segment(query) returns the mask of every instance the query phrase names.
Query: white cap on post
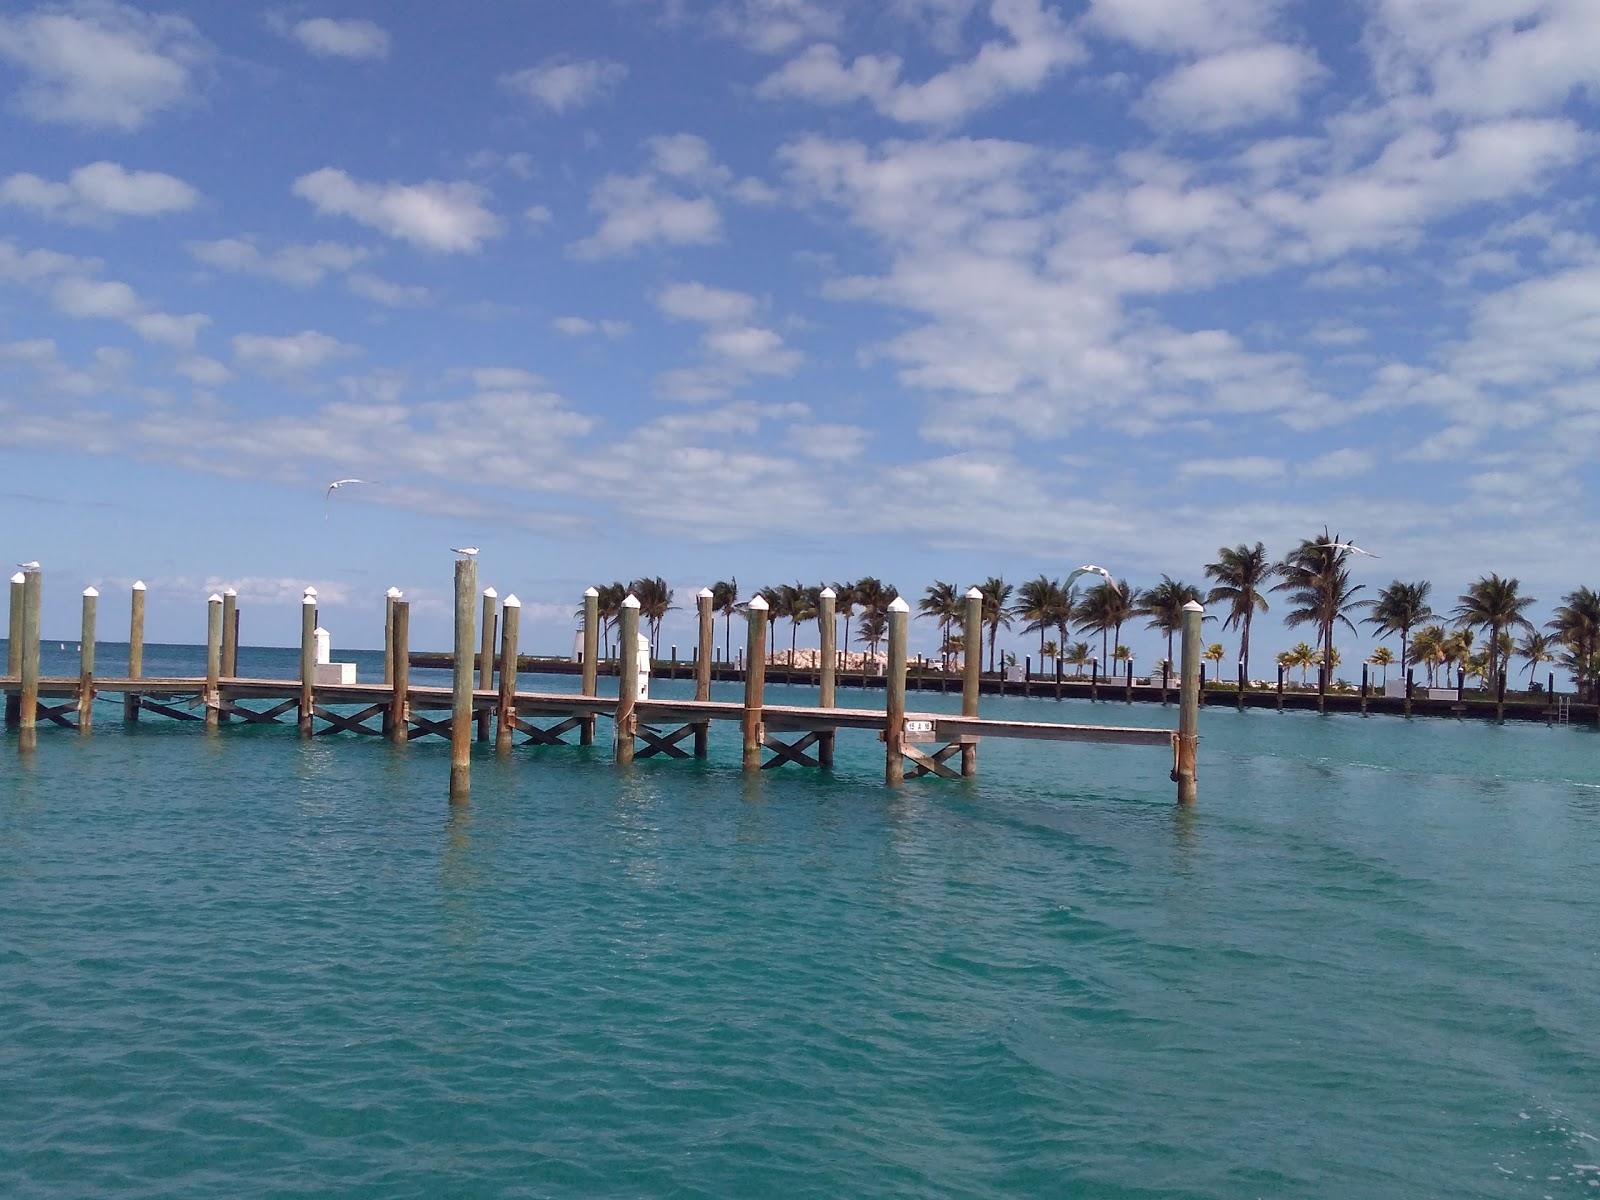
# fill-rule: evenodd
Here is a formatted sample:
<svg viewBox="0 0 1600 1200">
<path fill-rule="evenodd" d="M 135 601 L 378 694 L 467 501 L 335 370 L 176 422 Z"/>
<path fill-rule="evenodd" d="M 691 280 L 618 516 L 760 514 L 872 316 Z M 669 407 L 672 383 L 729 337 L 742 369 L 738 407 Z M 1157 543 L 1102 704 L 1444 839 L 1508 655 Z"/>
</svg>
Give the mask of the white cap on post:
<svg viewBox="0 0 1600 1200">
<path fill-rule="evenodd" d="M 983 599 L 983 594 L 977 586 L 972 586 L 966 594 L 966 598 L 971 599 Z"/>
<path fill-rule="evenodd" d="M 98 597 L 99 593 L 97 589 L 92 586 L 88 586 L 82 593 L 85 598 L 93 598 Z"/>
<path fill-rule="evenodd" d="M 14 584 L 21 584 L 26 582 L 25 576 L 20 570 L 11 577 L 10 582 Z M 135 584 L 136 587 L 142 587 L 142 585 Z"/>
<path fill-rule="evenodd" d="M 702 599 L 708 599 L 712 597 L 713 593 L 711 589 L 706 587 L 703 587 L 698 591 L 697 596 Z"/>
<path fill-rule="evenodd" d="M 236 589 L 230 586 L 224 589 L 223 595 L 228 596 L 237 597 L 238 594 Z"/>
<path fill-rule="evenodd" d="M 752 610 L 763 612 L 768 611 L 769 605 L 766 599 L 758 593 L 748 602 L 747 607 Z"/>
<path fill-rule="evenodd" d="M 891 612 L 904 613 L 909 612 L 909 603 L 902 597 L 898 596 L 888 604 L 888 610 Z"/>
<path fill-rule="evenodd" d="M 315 606 L 316 602 L 316 597 L 309 590 L 307 594 L 303 596 L 302 602 L 303 606 Z"/>
<path fill-rule="evenodd" d="M 637 597 L 630 592 L 622 602 L 622 607 L 630 609 L 639 609 L 641 605 Z"/>
<path fill-rule="evenodd" d="M 309 586 L 304 589 L 304 596 L 313 599 L 318 595 L 317 589 L 313 586 Z"/>
<path fill-rule="evenodd" d="M 831 587 L 824 587 L 820 593 L 820 597 L 824 599 L 837 599 L 837 592 Z"/>
<path fill-rule="evenodd" d="M 484 589 L 482 594 L 485 599 L 493 599 L 497 598 L 498 594 L 495 588 L 492 587 L 488 587 Z"/>
<path fill-rule="evenodd" d="M 222 604 L 222 596 L 216 593 L 212 593 L 208 598 L 208 604 Z"/>
<path fill-rule="evenodd" d="M 387 590 L 386 597 L 390 599 L 398 600 L 403 596 L 403 592 L 397 587 L 392 586 Z"/>
<path fill-rule="evenodd" d="M 144 581 L 140 580 L 136 580 L 132 585 L 132 591 L 143 591 L 147 590 Z"/>
<path fill-rule="evenodd" d="M 1183 612 L 1204 612 L 1203 606 L 1197 601 L 1191 600 L 1185 604 Z"/>
<path fill-rule="evenodd" d="M 591 585 L 584 591 L 584 596 L 590 598 L 597 598 L 599 594 L 598 589 Z"/>
<path fill-rule="evenodd" d="M 514 593 L 507 596 L 503 602 L 503 607 L 512 608 L 521 608 L 521 603 L 518 597 Z"/>
</svg>

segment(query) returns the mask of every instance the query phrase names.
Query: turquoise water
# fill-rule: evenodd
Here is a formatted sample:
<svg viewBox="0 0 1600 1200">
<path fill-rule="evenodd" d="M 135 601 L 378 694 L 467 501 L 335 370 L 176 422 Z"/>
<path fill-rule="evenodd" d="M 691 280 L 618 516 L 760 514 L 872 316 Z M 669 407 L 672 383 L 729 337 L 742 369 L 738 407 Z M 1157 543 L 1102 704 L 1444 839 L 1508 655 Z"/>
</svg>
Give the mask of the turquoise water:
<svg viewBox="0 0 1600 1200">
<path fill-rule="evenodd" d="M 739 773 L 735 731 L 715 729 L 710 762 L 610 765 L 606 749 L 529 749 L 475 760 L 471 808 L 445 805 L 446 747 L 429 739 L 403 750 L 347 737 L 300 743 L 290 727 L 204 732 L 151 719 L 130 733 L 106 703 L 94 738 L 46 728 L 29 760 L 0 742 L 0 1196 L 630 1196 L 1543 1197 L 1600 1193 L 1600 738 L 1588 730 L 1206 710 L 1198 812 L 1175 811 L 1164 751 L 987 742 L 976 784 L 918 780 L 894 795 L 881 787 L 881 747 L 868 736 L 841 734 L 836 772 Z M 1171 708 L 985 698 L 989 715 L 1169 725 Z M 192 649 L 152 650 L 146 670 L 194 670 Z M 246 652 L 245 670 L 293 669 L 294 652 Z"/>
</svg>

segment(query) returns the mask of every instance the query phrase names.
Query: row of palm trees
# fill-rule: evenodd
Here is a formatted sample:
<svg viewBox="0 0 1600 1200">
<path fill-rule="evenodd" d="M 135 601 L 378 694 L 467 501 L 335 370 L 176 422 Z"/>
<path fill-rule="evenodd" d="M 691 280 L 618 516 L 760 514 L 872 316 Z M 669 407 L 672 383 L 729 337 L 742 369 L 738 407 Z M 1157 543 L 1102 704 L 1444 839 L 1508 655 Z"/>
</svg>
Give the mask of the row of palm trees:
<svg viewBox="0 0 1600 1200">
<path fill-rule="evenodd" d="M 1270 610 L 1269 596 L 1281 594 L 1288 605 L 1282 619 L 1289 628 L 1311 627 L 1316 638 L 1279 656 L 1279 664 L 1306 672 L 1317 666 L 1320 690 L 1325 692 L 1340 661 L 1336 640 L 1341 629 L 1356 634 L 1358 619 L 1380 638 L 1399 637 L 1399 660 L 1384 646 L 1369 660 L 1377 665 L 1424 668 L 1431 684 L 1438 670 L 1454 664 L 1496 689 L 1507 678 L 1513 657 L 1525 658 L 1530 676 L 1542 663 L 1557 663 L 1573 675 L 1581 691 L 1600 691 L 1600 593 L 1585 587 L 1568 593 L 1543 632 L 1525 614 L 1537 601 L 1521 592 L 1518 579 L 1491 573 L 1473 582 L 1446 616 L 1434 612 L 1429 581 L 1394 581 L 1369 598 L 1351 576 L 1352 545 L 1326 529 L 1274 560 L 1262 542 L 1221 547 L 1204 569 L 1206 589 L 1163 574 L 1155 585 L 1137 592 L 1123 579 L 1107 578 L 1084 590 L 1042 575 L 1016 586 L 995 576 L 978 583 L 989 670 L 996 669 L 998 634 L 1020 620 L 1022 632 L 1039 634 L 1040 658 L 1081 666 L 1092 661 L 1087 643 L 1069 641 L 1071 632 L 1100 637 L 1101 663 L 1132 656 L 1120 642 L 1124 625 L 1139 619 L 1166 637 L 1167 663 L 1188 601 L 1221 607 L 1221 629 L 1238 631 L 1240 671 L 1250 679 L 1250 643 L 1253 619 Z M 901 594 L 893 585 L 870 577 L 834 584 L 836 615 L 844 621 L 842 646 L 849 647 L 853 620 L 857 641 L 875 656 L 886 632 L 889 604 Z M 801 626 L 818 618 L 823 584 L 794 583 L 760 589 L 772 621 L 769 655 L 776 656 L 777 624 L 789 621 L 791 663 Z M 943 663 L 960 653 L 965 591 L 952 582 L 934 581 L 915 604 L 920 617 L 938 624 Z M 673 608 L 673 591 L 658 577 L 600 586 L 601 615 L 609 630 L 629 589 L 634 592 L 657 645 L 662 617 Z M 724 658 L 731 657 L 731 620 L 747 608 L 735 578 L 712 585 L 712 606 L 724 620 Z"/>
</svg>

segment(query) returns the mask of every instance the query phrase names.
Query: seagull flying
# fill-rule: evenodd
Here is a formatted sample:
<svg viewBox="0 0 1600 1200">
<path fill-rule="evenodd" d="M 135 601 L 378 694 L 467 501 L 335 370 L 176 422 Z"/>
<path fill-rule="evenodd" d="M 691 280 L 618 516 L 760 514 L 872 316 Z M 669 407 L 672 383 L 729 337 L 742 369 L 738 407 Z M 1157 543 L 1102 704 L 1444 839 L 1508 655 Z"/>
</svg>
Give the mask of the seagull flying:
<svg viewBox="0 0 1600 1200">
<path fill-rule="evenodd" d="M 327 487 L 325 492 L 324 511 L 325 520 L 329 519 L 328 502 L 336 490 L 348 485 L 370 485 L 376 482 L 357 478 L 346 478 L 331 482 Z"/>
<path fill-rule="evenodd" d="M 1069 588 L 1081 576 L 1087 574 L 1096 574 L 1102 577 L 1112 588 L 1120 593 L 1122 589 L 1109 571 L 1102 567 L 1091 564 L 1085 564 L 1072 572 L 1065 581 L 1063 588 Z"/>
<path fill-rule="evenodd" d="M 479 552 L 479 548 L 475 546 L 457 548 L 451 547 L 452 552 L 468 557 L 476 556 Z"/>
<path fill-rule="evenodd" d="M 1328 548 L 1332 548 L 1351 551 L 1368 557 L 1379 558 L 1380 556 L 1366 550 L 1353 543 L 1331 542 L 1321 543 Z"/>
</svg>

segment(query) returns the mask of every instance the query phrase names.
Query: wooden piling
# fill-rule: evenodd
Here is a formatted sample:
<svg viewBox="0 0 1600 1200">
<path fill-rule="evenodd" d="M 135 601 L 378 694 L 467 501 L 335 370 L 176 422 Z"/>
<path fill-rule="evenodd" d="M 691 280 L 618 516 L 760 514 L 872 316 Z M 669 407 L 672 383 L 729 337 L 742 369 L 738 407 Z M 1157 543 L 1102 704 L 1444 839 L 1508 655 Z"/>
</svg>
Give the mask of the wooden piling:
<svg viewBox="0 0 1600 1200">
<path fill-rule="evenodd" d="M 1178 804 L 1193 805 L 1197 798 L 1197 754 L 1200 689 L 1201 626 L 1204 608 L 1197 602 L 1191 601 L 1184 605 L 1180 657 L 1181 669 L 1179 723 L 1176 741 L 1176 762 L 1173 777 L 1177 784 Z"/>
<path fill-rule="evenodd" d="M 581 691 L 584 696 L 597 696 L 598 625 L 598 590 L 592 586 L 584 592 L 583 605 L 582 632 Z M 579 729 L 580 744 L 586 746 L 593 745 L 595 733 L 595 717 L 591 715 L 583 717 Z"/>
<path fill-rule="evenodd" d="M 1281 713 L 1284 709 L 1285 667 L 1280 663 L 1277 667 L 1276 698 L 1276 709 Z"/>
<path fill-rule="evenodd" d="M 1241 712 L 1245 706 L 1245 695 L 1247 683 L 1244 659 L 1240 658 L 1237 664 L 1237 676 L 1236 709 Z"/>
<path fill-rule="evenodd" d="M 401 746 L 408 745 L 409 739 L 409 602 L 401 598 L 395 598 L 391 639 L 391 654 L 393 665 L 392 692 L 388 714 L 387 732 L 391 742 Z"/>
<path fill-rule="evenodd" d="M 77 713 L 80 733 L 87 734 L 91 732 L 93 720 L 95 649 L 98 590 L 91 586 L 85 589 L 82 595 L 82 608 L 80 638 L 80 664 Z"/>
<path fill-rule="evenodd" d="M 982 635 L 982 613 L 983 593 L 973 586 L 965 595 L 963 621 L 963 667 L 962 716 L 978 717 L 981 674 Z M 969 741 L 963 743 L 961 749 L 961 772 L 964 777 L 975 777 L 977 770 L 977 744 Z"/>
<path fill-rule="evenodd" d="M 238 623 L 237 590 L 229 586 L 222 594 L 222 636 L 220 666 L 221 677 L 232 678 L 237 677 Z"/>
<path fill-rule="evenodd" d="M 402 592 L 396 587 L 390 587 L 386 593 L 385 608 L 383 654 L 383 669 L 382 682 L 387 686 L 393 686 L 394 680 L 393 636 L 395 604 L 402 597 Z"/>
<path fill-rule="evenodd" d="M 219 726 L 220 712 L 219 684 L 223 651 L 224 623 L 224 601 L 222 596 L 212 593 L 207 602 L 206 672 L 203 700 L 205 729 L 209 732 L 215 732 Z"/>
<path fill-rule="evenodd" d="M 1099 664 L 1098 659 L 1091 659 L 1091 701 L 1098 701 L 1099 685 Z"/>
<path fill-rule="evenodd" d="M 1408 717 L 1412 715 L 1412 707 L 1414 684 L 1414 669 L 1408 668 L 1406 672 L 1406 684 L 1404 706 L 1404 715 Z"/>
<path fill-rule="evenodd" d="M 20 570 L 10 578 L 9 591 L 7 676 L 16 679 L 20 674 L 25 578 Z M 17 685 L 6 691 L 4 705 L 4 724 L 7 729 L 17 727 L 20 710 L 20 680 Z"/>
<path fill-rule="evenodd" d="M 1133 703 L 1133 662 L 1130 657 L 1126 662 L 1125 689 L 1125 702 L 1129 704 Z"/>
<path fill-rule="evenodd" d="M 1022 694 L 1026 698 L 1031 696 L 1031 682 L 1032 670 L 1031 655 L 1026 655 L 1024 661 L 1023 687 Z"/>
<path fill-rule="evenodd" d="M 704 586 L 696 595 L 698 624 L 695 666 L 695 700 L 707 702 L 710 698 L 711 670 L 714 651 L 714 629 L 713 592 Z M 696 724 L 693 736 L 693 753 L 696 758 L 707 758 L 709 749 L 709 721 Z"/>
<path fill-rule="evenodd" d="M 635 755 L 636 705 L 639 683 L 638 652 L 640 601 L 630 592 L 623 600 L 620 613 L 619 678 L 618 702 L 615 712 L 615 732 L 614 759 L 620 765 L 632 764 Z"/>
<path fill-rule="evenodd" d="M 499 689 L 499 705 L 496 744 L 497 752 L 504 753 L 513 749 L 515 732 L 518 649 L 521 601 L 512 593 L 507 596 L 502 606 Z"/>
<path fill-rule="evenodd" d="M 470 795 L 470 751 L 472 738 L 474 629 L 474 601 L 476 593 L 476 561 L 473 555 L 464 555 L 456 560 L 455 572 L 454 658 L 451 733 L 451 761 L 449 797 L 452 804 L 466 803 Z"/>
<path fill-rule="evenodd" d="M 38 569 L 25 571 L 22 632 L 22 647 L 19 668 L 20 680 L 19 749 L 26 751 L 36 748 L 39 684 L 39 640 L 42 579 Z"/>
<path fill-rule="evenodd" d="M 886 673 L 885 782 L 891 787 L 900 785 L 904 779 L 904 745 L 906 666 L 909 606 L 903 597 L 897 597 L 888 606 L 887 658 Z"/>
<path fill-rule="evenodd" d="M 128 678 L 136 680 L 142 678 L 142 662 L 143 658 L 146 588 L 144 581 L 135 581 L 131 588 L 128 666 Z M 141 709 L 141 697 L 136 693 L 126 693 L 123 698 L 123 716 L 125 724 L 138 723 Z"/>
<path fill-rule="evenodd" d="M 302 599 L 302 611 L 300 661 L 300 698 L 298 708 L 298 730 L 301 738 L 310 738 L 313 733 L 315 688 L 317 608 L 317 594 L 315 588 L 307 587 Z"/>
<path fill-rule="evenodd" d="M 765 639 L 769 605 L 765 598 L 757 594 L 746 605 L 747 637 L 746 665 L 742 733 L 743 737 L 742 764 L 745 771 L 758 771 L 761 767 L 762 742 L 764 733 L 762 716 L 765 670 Z"/>
<path fill-rule="evenodd" d="M 492 689 L 494 682 L 494 661 L 498 598 L 496 588 L 485 588 L 482 594 L 481 639 L 479 649 L 478 686 L 480 690 Z M 493 715 L 487 708 L 478 712 L 476 720 L 478 742 L 485 742 L 489 740 Z"/>
<path fill-rule="evenodd" d="M 836 644 L 836 624 L 837 594 L 832 587 L 824 587 L 819 594 L 818 614 L 819 638 L 819 705 L 824 708 L 836 708 L 836 672 L 838 655 Z M 834 765 L 836 734 L 833 730 L 820 731 L 817 743 L 818 761 L 822 767 L 829 768 Z"/>
<path fill-rule="evenodd" d="M 1362 668 L 1362 676 L 1360 688 L 1360 713 L 1364 716 L 1368 715 L 1369 666 L 1363 661 Z"/>
</svg>

